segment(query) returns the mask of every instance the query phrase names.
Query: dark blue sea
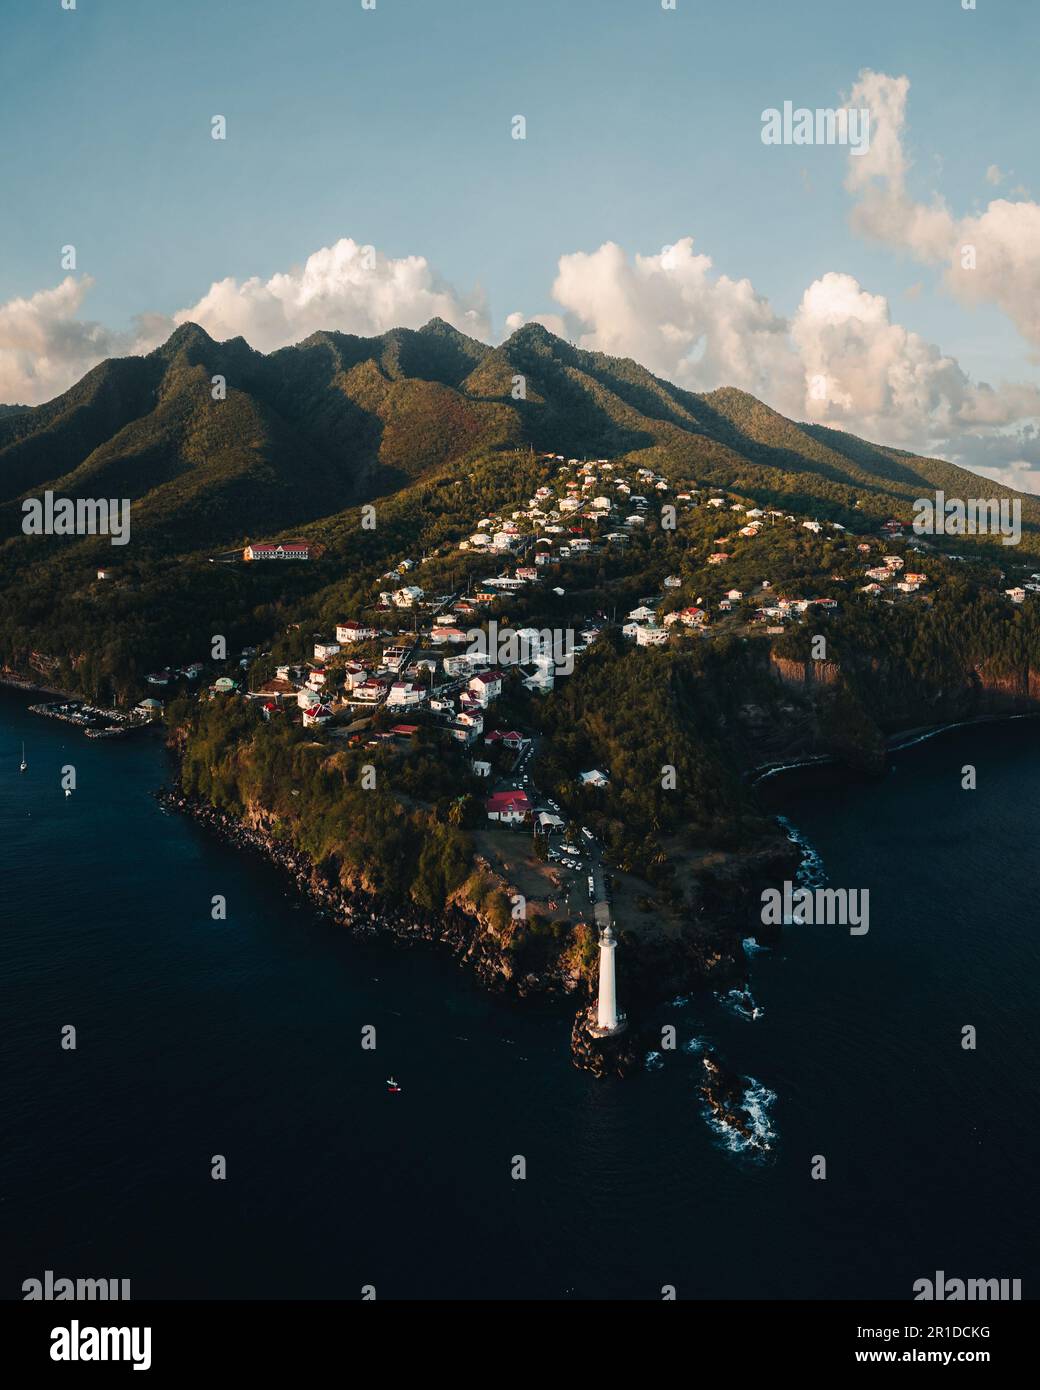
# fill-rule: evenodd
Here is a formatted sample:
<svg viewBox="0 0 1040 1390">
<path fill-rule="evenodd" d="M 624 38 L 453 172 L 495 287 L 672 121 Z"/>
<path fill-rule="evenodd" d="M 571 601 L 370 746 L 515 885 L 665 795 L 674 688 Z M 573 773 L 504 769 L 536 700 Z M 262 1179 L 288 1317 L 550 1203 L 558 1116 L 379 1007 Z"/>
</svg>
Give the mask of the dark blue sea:
<svg viewBox="0 0 1040 1390">
<path fill-rule="evenodd" d="M 757 1020 L 725 1001 L 695 997 L 660 1010 L 680 1045 L 634 1079 L 599 1082 L 570 1065 L 571 1011 L 493 999 L 435 948 L 359 943 L 299 903 L 273 868 L 224 846 L 152 799 L 170 771 L 159 740 L 101 742 L 27 712 L 24 696 L 0 695 L 0 882 L 3 894 L 0 1209 L 0 1297 L 20 1298 L 22 1280 L 44 1274 L 130 1279 L 133 1298 L 358 1298 L 367 1284 L 382 1298 L 658 1298 L 667 1284 L 682 1298 L 909 1298 L 919 1277 L 1022 1278 L 1025 1299 L 1040 1293 L 1035 1181 L 1040 1140 L 1040 952 L 1035 835 L 1040 824 L 1040 721 L 1021 720 L 949 731 L 894 756 L 883 781 L 821 790 L 769 790 L 830 885 L 870 890 L 870 932 L 859 938 L 838 927 L 790 927 L 780 947 L 748 959 Z M 745 1074 L 769 1152 L 743 1152 L 710 1127 L 697 1092 L 705 1046 Z M 63 764 L 76 766 L 77 790 L 66 798 L 58 782 Z M 227 921 L 210 919 L 213 894 L 227 897 Z M 961 767 L 977 767 L 977 790 L 961 790 Z M 376 1026 L 376 1052 L 361 1049 L 363 1026 Z M 226 1181 L 210 1178 L 213 1155 L 226 1157 Z M 61 1029 L 77 1028 L 76 1051 L 61 1049 Z M 961 1048 L 964 1026 L 977 1029 L 977 1050 Z M 826 1158 L 826 1180 L 810 1177 L 816 1155 Z M 526 1180 L 510 1176 L 516 1155 L 526 1158 Z M 17 772 L 23 738 L 30 768 Z"/>
</svg>

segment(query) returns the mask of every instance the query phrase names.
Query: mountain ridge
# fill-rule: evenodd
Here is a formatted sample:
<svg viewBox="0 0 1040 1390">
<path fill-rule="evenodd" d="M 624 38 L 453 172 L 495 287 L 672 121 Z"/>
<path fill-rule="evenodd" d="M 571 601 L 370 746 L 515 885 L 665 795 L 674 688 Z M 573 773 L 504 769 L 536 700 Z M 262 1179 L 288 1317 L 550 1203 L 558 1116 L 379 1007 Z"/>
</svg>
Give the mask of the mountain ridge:
<svg viewBox="0 0 1040 1390">
<path fill-rule="evenodd" d="M 736 488 L 763 504 L 815 505 L 842 525 L 889 511 L 906 519 L 914 498 L 940 489 L 952 496 L 978 494 L 1019 498 L 1029 538 L 1040 539 L 1040 501 L 945 461 L 891 448 L 827 426 L 791 420 L 747 392 L 726 385 L 699 395 L 657 376 L 635 361 L 575 347 L 536 322 L 523 325 L 496 347 L 481 342 L 437 317 L 418 329 L 396 328 L 370 338 L 327 329 L 265 355 L 238 336 L 220 342 L 189 320 L 146 356 L 106 359 L 67 391 L 40 406 L 0 410 L 0 526 L 7 537 L 17 537 L 21 500 L 45 488 L 72 497 L 120 494 L 136 502 L 135 525 L 165 548 L 224 544 L 271 529 L 296 528 L 500 450 L 522 448 L 578 455 L 662 459 L 707 486 Z"/>
</svg>

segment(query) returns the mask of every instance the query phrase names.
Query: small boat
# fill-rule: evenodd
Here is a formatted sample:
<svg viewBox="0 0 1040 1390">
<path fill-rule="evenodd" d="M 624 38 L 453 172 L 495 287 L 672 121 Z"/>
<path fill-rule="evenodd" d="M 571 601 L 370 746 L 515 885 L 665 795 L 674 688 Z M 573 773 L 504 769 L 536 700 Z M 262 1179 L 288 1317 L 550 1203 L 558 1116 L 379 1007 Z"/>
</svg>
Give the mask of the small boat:
<svg viewBox="0 0 1040 1390">
<path fill-rule="evenodd" d="M 25 746 L 23 741 L 22 748 L 22 755 L 19 770 L 23 773 L 27 770 L 28 766 L 25 756 Z"/>
<path fill-rule="evenodd" d="M 72 792 L 73 791 L 69 788 L 65 788 L 65 796 L 67 797 L 71 796 Z"/>
<path fill-rule="evenodd" d="M 399 1083 L 392 1077 L 387 1079 L 386 1084 L 390 1093 L 399 1093 L 402 1089 Z"/>
</svg>

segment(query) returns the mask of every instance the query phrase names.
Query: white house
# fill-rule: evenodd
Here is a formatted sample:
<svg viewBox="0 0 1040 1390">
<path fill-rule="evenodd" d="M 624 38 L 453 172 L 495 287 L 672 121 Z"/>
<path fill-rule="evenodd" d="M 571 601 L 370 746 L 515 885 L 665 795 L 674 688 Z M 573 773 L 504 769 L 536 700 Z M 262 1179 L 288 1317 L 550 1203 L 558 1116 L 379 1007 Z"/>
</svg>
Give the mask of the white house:
<svg viewBox="0 0 1040 1390">
<path fill-rule="evenodd" d="M 581 782 L 585 785 L 597 787 L 603 787 L 609 784 L 609 779 L 605 773 L 598 769 L 594 769 L 589 771 L 581 772 L 580 775 Z"/>
<path fill-rule="evenodd" d="M 501 672 L 494 670 L 479 673 L 473 676 L 468 683 L 468 688 L 481 708 L 486 708 L 502 693 L 502 677 Z"/>
<path fill-rule="evenodd" d="M 377 638 L 380 630 L 355 620 L 336 625 L 336 641 L 341 644 L 347 644 L 360 642 Z"/>
<path fill-rule="evenodd" d="M 424 593 L 423 589 L 414 585 L 407 585 L 393 592 L 392 601 L 396 607 L 409 608 L 414 606 L 422 600 Z"/>
<path fill-rule="evenodd" d="M 314 645 L 313 651 L 314 659 L 318 661 L 325 661 L 338 654 L 342 650 L 338 642 L 319 642 Z"/>
<path fill-rule="evenodd" d="M 409 681 L 396 681 L 391 685 L 386 703 L 388 707 L 413 707 L 418 705 L 422 702 L 425 691 Z"/>
</svg>

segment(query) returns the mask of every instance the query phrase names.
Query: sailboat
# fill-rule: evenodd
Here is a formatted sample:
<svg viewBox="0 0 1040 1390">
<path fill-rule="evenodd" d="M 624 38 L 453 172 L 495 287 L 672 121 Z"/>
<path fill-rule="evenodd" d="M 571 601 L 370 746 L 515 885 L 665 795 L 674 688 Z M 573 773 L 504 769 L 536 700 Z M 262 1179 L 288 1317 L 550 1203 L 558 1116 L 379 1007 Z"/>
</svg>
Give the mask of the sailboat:
<svg viewBox="0 0 1040 1390">
<path fill-rule="evenodd" d="M 397 1081 L 391 1076 L 386 1082 L 389 1093 L 398 1093 L 401 1091 L 401 1087 Z"/>
<path fill-rule="evenodd" d="M 23 773 L 27 770 L 28 766 L 25 756 L 25 746 L 23 741 L 22 748 L 22 755 L 19 770 Z"/>
</svg>

